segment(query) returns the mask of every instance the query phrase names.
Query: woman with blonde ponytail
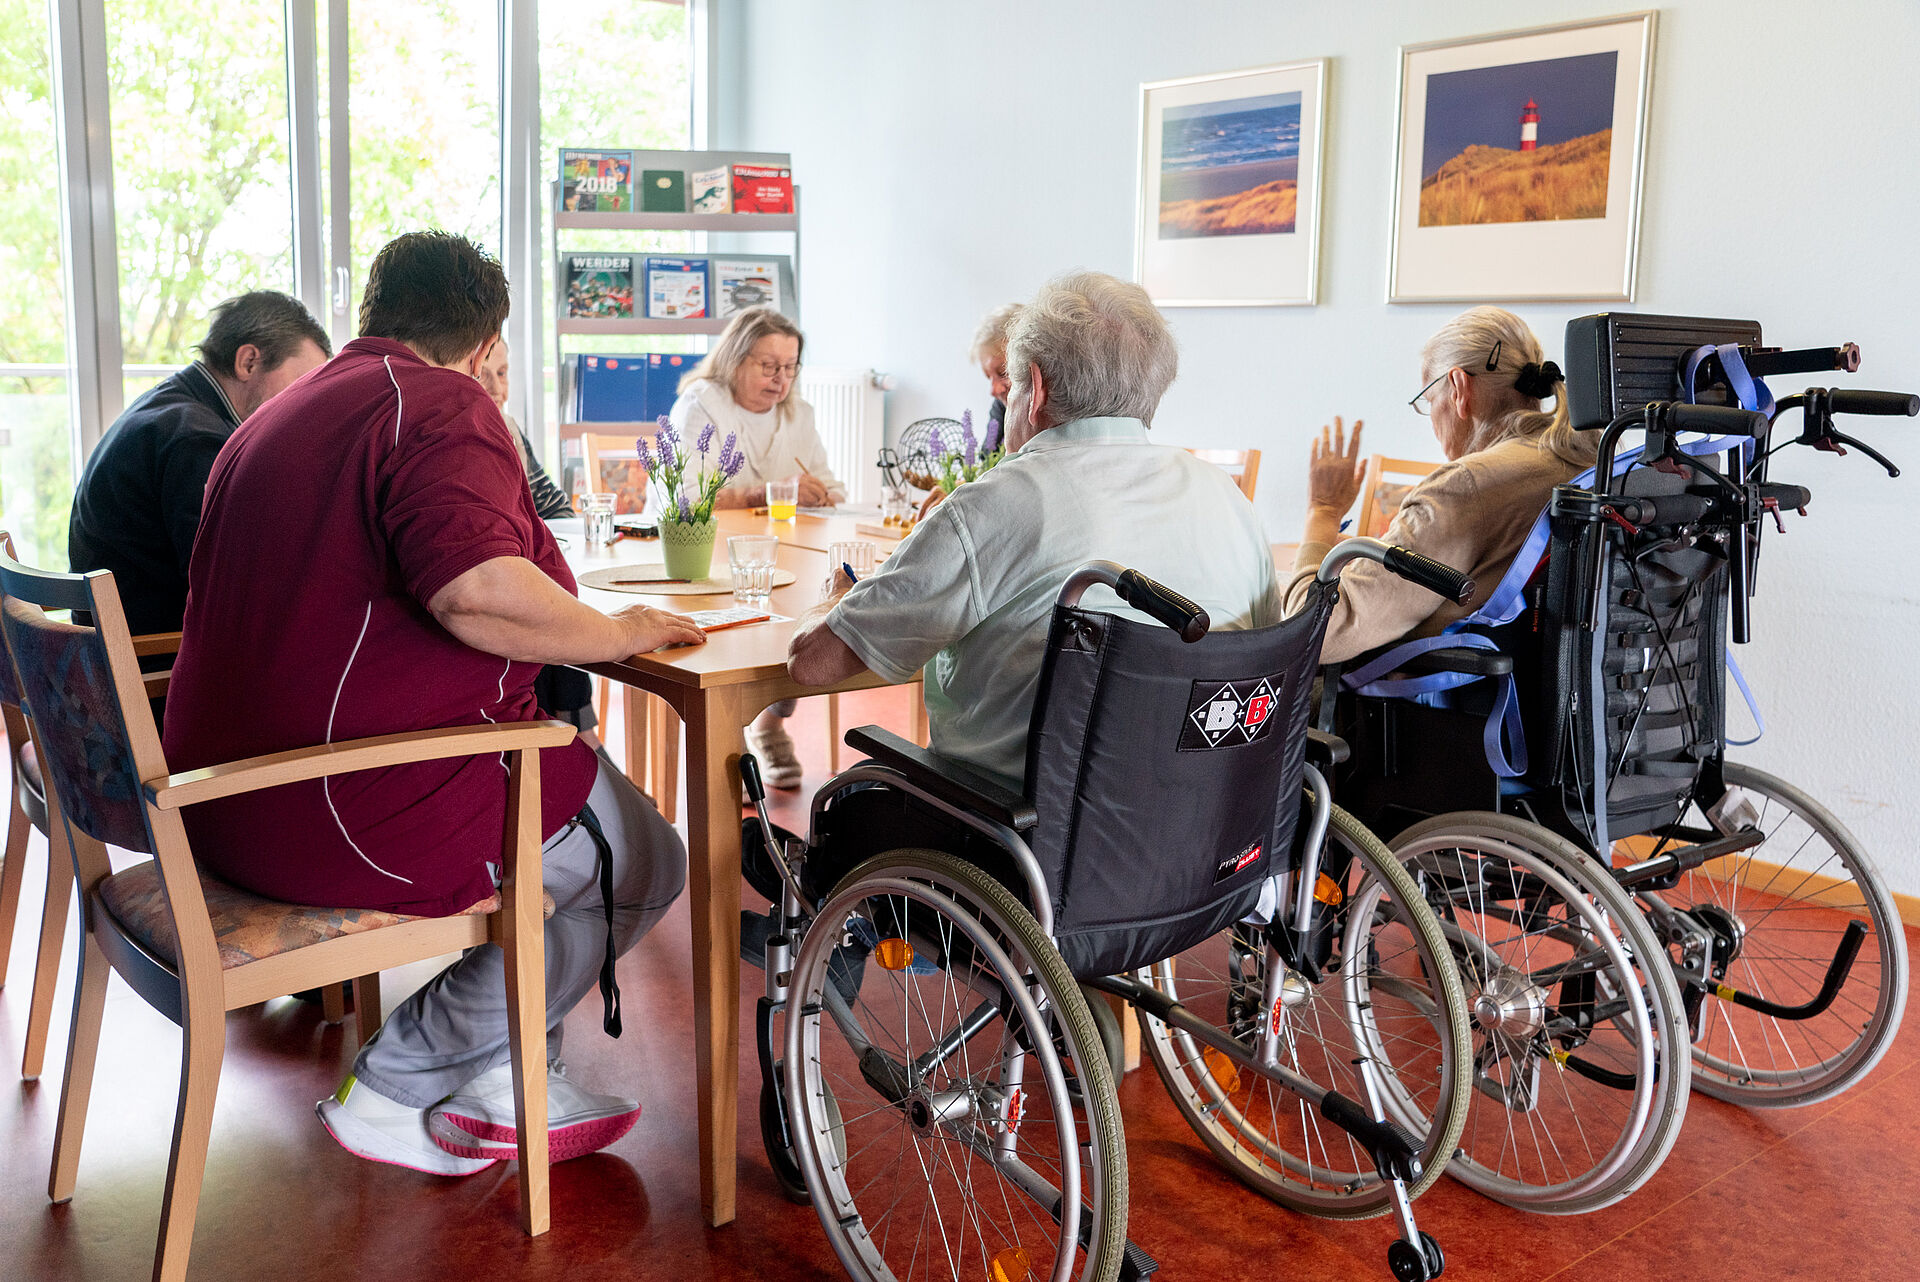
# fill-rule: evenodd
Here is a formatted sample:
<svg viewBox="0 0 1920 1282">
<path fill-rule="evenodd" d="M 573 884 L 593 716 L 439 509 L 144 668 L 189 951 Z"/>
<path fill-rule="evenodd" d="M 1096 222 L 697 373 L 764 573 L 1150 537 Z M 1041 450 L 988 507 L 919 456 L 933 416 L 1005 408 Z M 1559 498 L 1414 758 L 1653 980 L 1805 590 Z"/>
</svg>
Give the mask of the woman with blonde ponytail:
<svg viewBox="0 0 1920 1282">
<path fill-rule="evenodd" d="M 1545 358 L 1539 340 L 1520 316 L 1485 305 L 1453 317 L 1422 349 L 1421 392 L 1410 402 L 1417 412 L 1430 416 L 1435 437 L 1448 460 L 1409 491 L 1384 539 L 1468 572 L 1478 586 L 1475 598 L 1462 606 L 1446 601 L 1367 562 L 1348 566 L 1322 654 L 1329 661 L 1343 661 L 1404 637 L 1433 635 L 1472 611 L 1501 580 L 1553 489 L 1594 464 L 1598 433 L 1571 430 L 1560 367 Z M 1298 609 L 1323 558 L 1340 536 L 1339 524 L 1359 494 L 1364 468 L 1358 420 L 1349 441 L 1338 417 L 1310 446 L 1309 515 L 1286 598 L 1289 612 Z"/>
</svg>

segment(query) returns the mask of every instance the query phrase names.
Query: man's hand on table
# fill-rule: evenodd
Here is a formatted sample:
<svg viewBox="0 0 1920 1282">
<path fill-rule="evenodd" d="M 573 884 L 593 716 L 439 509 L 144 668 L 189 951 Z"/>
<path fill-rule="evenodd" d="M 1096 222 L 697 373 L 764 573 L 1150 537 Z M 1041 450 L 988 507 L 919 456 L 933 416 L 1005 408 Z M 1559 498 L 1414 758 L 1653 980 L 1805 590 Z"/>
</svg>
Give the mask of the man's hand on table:
<svg viewBox="0 0 1920 1282">
<path fill-rule="evenodd" d="M 705 644 L 708 635 L 687 617 L 640 603 L 635 603 L 612 613 L 609 617 L 626 627 L 631 642 L 630 654 L 647 653 L 668 646 Z"/>
</svg>

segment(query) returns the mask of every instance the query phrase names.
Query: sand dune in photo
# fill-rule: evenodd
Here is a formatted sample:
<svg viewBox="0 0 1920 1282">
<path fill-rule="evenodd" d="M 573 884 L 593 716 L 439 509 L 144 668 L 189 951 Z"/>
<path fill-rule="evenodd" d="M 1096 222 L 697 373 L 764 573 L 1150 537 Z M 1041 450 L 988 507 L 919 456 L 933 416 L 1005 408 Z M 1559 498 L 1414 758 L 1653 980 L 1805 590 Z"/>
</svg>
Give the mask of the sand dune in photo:
<svg viewBox="0 0 1920 1282">
<path fill-rule="evenodd" d="M 1606 217 L 1611 135 L 1610 128 L 1528 152 L 1476 145 L 1465 148 L 1422 183 L 1418 221 L 1421 226 L 1462 225 Z"/>
<path fill-rule="evenodd" d="M 1159 236 L 1169 238 L 1288 233 L 1295 229 L 1297 193 L 1296 180 L 1276 180 L 1236 193 L 1217 197 L 1161 202 L 1159 209 Z"/>
</svg>

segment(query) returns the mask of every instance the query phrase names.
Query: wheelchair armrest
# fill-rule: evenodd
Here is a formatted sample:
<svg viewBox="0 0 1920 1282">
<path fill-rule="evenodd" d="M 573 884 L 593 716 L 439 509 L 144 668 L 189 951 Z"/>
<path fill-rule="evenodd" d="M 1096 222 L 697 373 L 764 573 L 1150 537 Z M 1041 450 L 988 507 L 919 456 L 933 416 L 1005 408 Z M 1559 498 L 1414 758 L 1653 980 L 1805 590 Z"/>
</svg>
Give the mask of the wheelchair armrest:
<svg viewBox="0 0 1920 1282">
<path fill-rule="evenodd" d="M 1397 670 L 1404 675 L 1423 675 L 1439 673 L 1457 673 L 1481 676 L 1500 676 L 1512 674 L 1513 662 L 1511 656 L 1491 651 L 1466 648 L 1444 648 L 1429 651 L 1410 659 Z"/>
<path fill-rule="evenodd" d="M 844 735 L 844 742 L 879 763 L 899 771 L 912 782 L 942 800 L 970 810 L 1018 832 L 1034 828 L 1038 815 L 1031 801 L 999 777 L 946 758 L 879 727 L 869 726 L 852 728 Z"/>
<path fill-rule="evenodd" d="M 1346 762 L 1351 756 L 1350 745 L 1341 737 L 1324 731 L 1309 728 L 1304 760 L 1323 771 L 1328 767 Z"/>
</svg>

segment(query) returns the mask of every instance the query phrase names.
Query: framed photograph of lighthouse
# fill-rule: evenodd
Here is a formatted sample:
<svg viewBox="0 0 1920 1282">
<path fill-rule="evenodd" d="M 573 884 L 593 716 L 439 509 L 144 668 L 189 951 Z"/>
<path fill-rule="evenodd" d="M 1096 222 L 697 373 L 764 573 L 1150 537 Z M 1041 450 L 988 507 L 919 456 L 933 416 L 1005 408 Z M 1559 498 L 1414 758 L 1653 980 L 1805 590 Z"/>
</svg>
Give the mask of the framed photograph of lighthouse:
<svg viewBox="0 0 1920 1282">
<path fill-rule="evenodd" d="M 1136 212 L 1136 278 L 1160 306 L 1268 306 L 1313 304 L 1316 300 L 1324 109 L 1328 63 L 1322 59 L 1142 84 L 1140 106 L 1140 162 Z"/>
<path fill-rule="evenodd" d="M 1642 182 L 1656 14 L 1647 12 L 1402 48 L 1393 241 L 1388 301 L 1632 301 L 1634 293 Z"/>
</svg>

